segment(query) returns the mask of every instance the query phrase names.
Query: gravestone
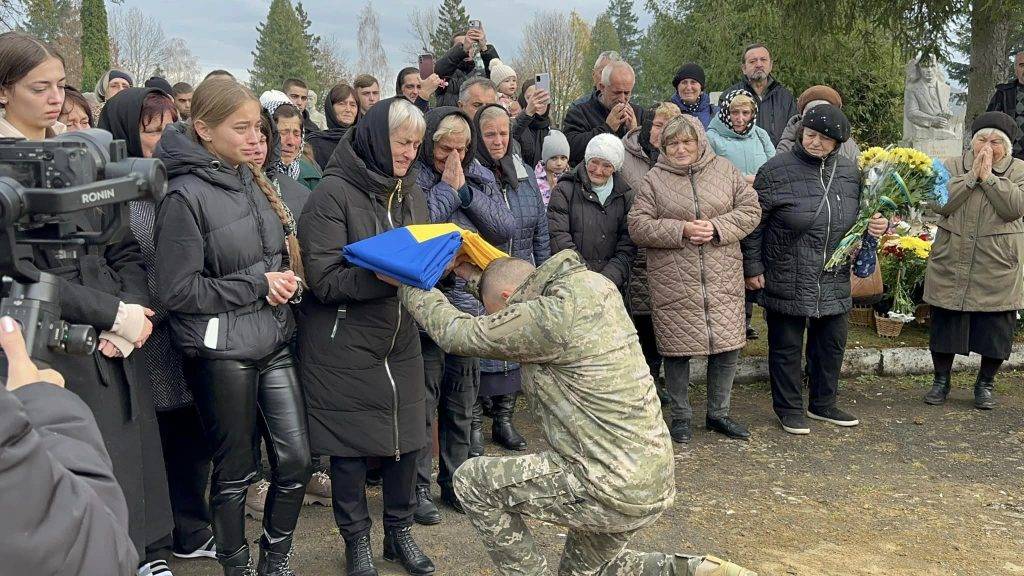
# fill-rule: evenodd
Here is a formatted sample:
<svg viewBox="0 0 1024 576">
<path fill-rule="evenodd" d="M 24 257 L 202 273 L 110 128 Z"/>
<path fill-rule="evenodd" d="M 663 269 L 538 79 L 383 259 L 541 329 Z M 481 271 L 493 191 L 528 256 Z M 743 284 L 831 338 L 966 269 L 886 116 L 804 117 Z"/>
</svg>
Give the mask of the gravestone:
<svg viewBox="0 0 1024 576">
<path fill-rule="evenodd" d="M 962 139 L 963 125 L 963 118 L 953 113 L 950 106 L 951 89 L 941 69 L 931 57 L 911 59 L 908 63 L 905 92 L 903 145 L 915 148 L 934 157 L 952 157 L 961 156 L 963 149 Z"/>
</svg>

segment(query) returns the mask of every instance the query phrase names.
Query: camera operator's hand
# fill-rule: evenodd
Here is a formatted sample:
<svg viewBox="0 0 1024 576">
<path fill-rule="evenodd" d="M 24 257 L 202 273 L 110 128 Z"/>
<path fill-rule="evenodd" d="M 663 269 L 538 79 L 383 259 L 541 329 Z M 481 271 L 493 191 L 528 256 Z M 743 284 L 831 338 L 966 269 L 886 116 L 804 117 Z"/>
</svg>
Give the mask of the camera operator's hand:
<svg viewBox="0 0 1024 576">
<path fill-rule="evenodd" d="M 51 369 L 40 370 L 30 358 L 20 327 L 15 320 L 9 317 L 3 317 L 0 321 L 0 346 L 7 357 L 8 369 L 6 385 L 7 389 L 12 391 L 26 385 L 39 382 L 45 382 L 64 387 L 64 380 L 61 374 Z"/>
<path fill-rule="evenodd" d="M 283 272 L 269 272 L 265 274 L 268 281 L 269 291 L 266 297 L 267 301 L 273 306 L 275 306 L 287 303 L 294 294 L 298 288 L 298 280 L 293 271 L 287 270 Z"/>
</svg>

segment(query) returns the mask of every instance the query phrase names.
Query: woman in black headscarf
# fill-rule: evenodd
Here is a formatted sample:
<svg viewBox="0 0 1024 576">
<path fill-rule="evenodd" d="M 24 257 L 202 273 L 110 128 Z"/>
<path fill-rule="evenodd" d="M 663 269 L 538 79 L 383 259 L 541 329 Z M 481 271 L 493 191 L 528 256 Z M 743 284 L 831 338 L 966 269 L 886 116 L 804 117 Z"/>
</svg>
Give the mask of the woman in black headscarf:
<svg viewBox="0 0 1024 576">
<path fill-rule="evenodd" d="M 165 323 L 166 311 L 160 306 L 153 271 L 155 263 L 153 229 L 155 206 L 150 200 L 131 201 L 130 228 L 139 244 L 145 266 L 151 306 L 156 314 L 150 318 L 154 328 L 149 341 L 135 353 L 138 378 L 148 378 L 149 385 L 132 385 L 141 412 L 138 419 L 142 435 L 142 459 L 134 468 L 143 480 L 146 531 L 156 539 L 147 539 L 146 562 L 167 561 L 172 511 L 174 520 L 173 545 L 174 552 L 190 556 L 210 556 L 214 554 L 209 512 L 205 504 L 204 491 L 209 471 L 208 451 L 200 433 L 191 395 L 185 381 L 180 353 L 173 346 Z M 179 118 L 173 101 L 157 88 L 126 88 L 108 100 L 99 117 L 98 127 L 125 141 L 128 157 L 150 158 L 164 127 Z M 174 502 L 168 500 L 168 485 L 173 485 Z M 171 477 L 165 476 L 165 466 Z"/>
<path fill-rule="evenodd" d="M 425 389 L 422 358 L 417 325 L 397 299 L 395 288 L 379 280 L 371 271 L 351 265 L 343 256 L 344 246 L 401 226 L 429 223 L 426 199 L 417 182 L 413 165 L 426 128 L 422 113 L 405 98 L 393 98 L 377 103 L 337 145 L 316 193 L 308 200 L 298 226 L 309 290 L 300 307 L 298 348 L 301 374 L 308 410 L 312 453 L 330 456 L 334 516 L 346 544 L 347 574 L 376 574 L 370 543 L 370 518 L 365 495 L 365 477 L 372 460 L 379 458 L 383 483 L 384 517 L 384 559 L 400 562 L 412 574 L 431 574 L 435 567 L 412 538 L 411 529 L 416 503 L 414 492 L 418 452 L 425 444 Z"/>
<path fill-rule="evenodd" d="M 339 83 L 330 90 L 324 102 L 324 112 L 327 123 L 327 130 L 311 134 L 307 137 L 307 141 L 313 148 L 315 160 L 321 169 L 325 170 L 333 154 L 335 148 L 351 127 L 355 125 L 358 119 L 358 104 L 355 91 L 352 87 L 344 83 Z"/>
</svg>

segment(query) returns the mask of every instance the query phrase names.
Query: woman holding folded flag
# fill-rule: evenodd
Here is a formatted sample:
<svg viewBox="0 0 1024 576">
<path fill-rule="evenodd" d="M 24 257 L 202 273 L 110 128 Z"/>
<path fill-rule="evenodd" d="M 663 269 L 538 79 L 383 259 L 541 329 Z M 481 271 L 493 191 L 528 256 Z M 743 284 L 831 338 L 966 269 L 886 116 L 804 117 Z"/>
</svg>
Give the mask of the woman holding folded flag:
<svg viewBox="0 0 1024 576">
<path fill-rule="evenodd" d="M 324 177 L 307 202 L 299 224 L 309 294 L 304 299 L 299 314 L 299 351 L 302 379 L 308 406 L 310 439 L 313 452 L 330 456 L 334 515 L 346 545 L 346 572 L 355 576 L 376 574 L 370 542 L 370 520 L 365 493 L 365 477 L 371 459 L 379 459 L 383 481 L 384 519 L 384 559 L 401 563 L 412 574 L 430 574 L 435 570 L 432 561 L 417 547 L 410 530 L 416 505 L 414 490 L 418 452 L 425 446 L 425 393 L 422 358 L 417 326 L 396 298 L 396 289 L 378 280 L 371 270 L 356 267 L 343 257 L 344 246 L 398 227 L 429 222 L 426 198 L 417 183 L 413 165 L 424 136 L 425 124 L 421 111 L 405 99 L 393 98 L 379 102 L 341 139 L 326 167 Z"/>
</svg>

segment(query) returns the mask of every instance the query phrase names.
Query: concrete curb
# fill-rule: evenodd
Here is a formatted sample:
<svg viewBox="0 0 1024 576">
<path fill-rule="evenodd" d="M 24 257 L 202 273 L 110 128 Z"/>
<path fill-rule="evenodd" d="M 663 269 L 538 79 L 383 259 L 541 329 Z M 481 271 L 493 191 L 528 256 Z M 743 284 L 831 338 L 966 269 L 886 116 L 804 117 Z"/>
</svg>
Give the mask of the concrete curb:
<svg viewBox="0 0 1024 576">
<path fill-rule="evenodd" d="M 869 375 L 897 377 L 902 376 L 932 374 L 932 365 L 930 351 L 926 348 L 903 347 L 887 349 L 864 348 L 848 349 L 845 354 L 841 375 L 845 378 Z M 765 357 L 740 358 L 734 383 L 748 383 L 768 380 L 768 363 Z M 980 365 L 980 355 L 972 354 L 968 357 L 957 356 L 954 366 L 954 371 L 966 371 L 977 370 Z M 1017 369 L 1024 368 L 1024 344 L 1015 344 L 1010 359 L 1003 365 L 1004 369 Z M 706 383 L 706 358 L 695 358 L 691 364 L 691 380 L 696 383 Z"/>
</svg>

